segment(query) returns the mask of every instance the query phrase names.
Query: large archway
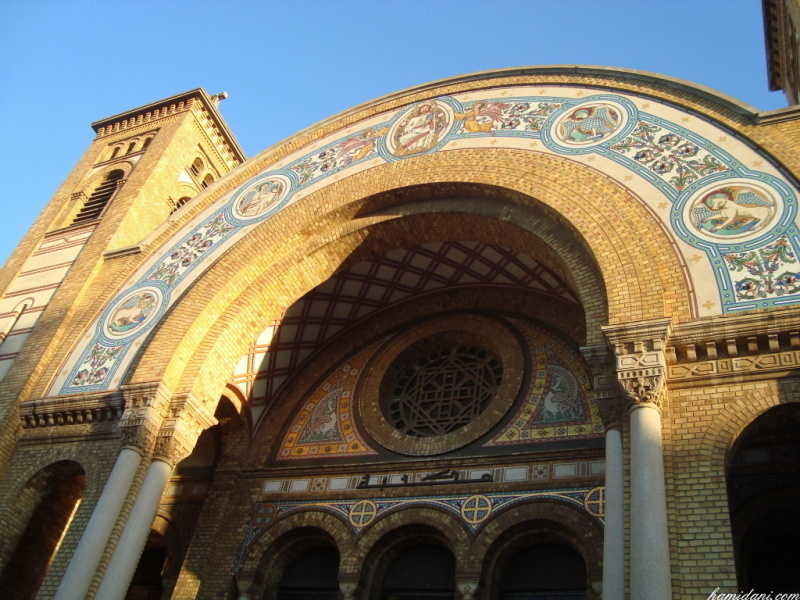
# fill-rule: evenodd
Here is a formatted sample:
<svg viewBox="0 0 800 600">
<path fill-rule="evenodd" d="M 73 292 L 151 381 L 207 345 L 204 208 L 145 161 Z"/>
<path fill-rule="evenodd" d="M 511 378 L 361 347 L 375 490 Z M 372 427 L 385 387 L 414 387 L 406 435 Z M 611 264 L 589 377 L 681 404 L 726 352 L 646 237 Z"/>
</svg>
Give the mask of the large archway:
<svg viewBox="0 0 800 600">
<path fill-rule="evenodd" d="M 800 577 L 795 559 L 796 549 L 800 543 L 800 441 L 796 435 L 800 424 L 800 403 L 791 403 L 773 407 L 757 418 L 743 430 L 731 450 L 727 474 L 730 512 L 739 585 L 740 589 L 761 592 L 796 592 L 800 587 Z"/>
</svg>

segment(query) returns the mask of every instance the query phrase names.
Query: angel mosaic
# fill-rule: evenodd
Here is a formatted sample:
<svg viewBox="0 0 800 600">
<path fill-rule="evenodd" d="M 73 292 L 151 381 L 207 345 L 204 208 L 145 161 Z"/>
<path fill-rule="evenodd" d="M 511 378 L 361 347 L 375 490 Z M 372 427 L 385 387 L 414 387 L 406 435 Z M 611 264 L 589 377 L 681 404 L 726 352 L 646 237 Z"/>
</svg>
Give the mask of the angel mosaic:
<svg viewBox="0 0 800 600">
<path fill-rule="evenodd" d="M 283 181 L 274 179 L 270 179 L 259 184 L 252 190 L 246 193 L 237 201 L 236 212 L 239 216 L 246 218 L 252 218 L 260 215 L 266 212 L 280 201 L 286 189 L 286 187 Z"/>
<path fill-rule="evenodd" d="M 578 383 L 574 375 L 562 367 L 554 365 L 549 365 L 550 377 L 550 386 L 542 401 L 542 406 L 537 421 L 544 424 L 564 422 L 583 418 L 583 407 L 579 391 Z"/>
</svg>

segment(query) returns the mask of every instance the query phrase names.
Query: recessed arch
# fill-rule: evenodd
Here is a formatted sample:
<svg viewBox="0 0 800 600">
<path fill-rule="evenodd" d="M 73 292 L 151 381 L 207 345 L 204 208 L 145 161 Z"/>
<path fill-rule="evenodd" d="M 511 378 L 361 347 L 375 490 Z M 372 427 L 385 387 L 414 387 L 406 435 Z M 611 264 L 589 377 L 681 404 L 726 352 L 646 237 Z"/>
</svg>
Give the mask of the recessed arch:
<svg viewBox="0 0 800 600">
<path fill-rule="evenodd" d="M 234 289 L 244 284 L 253 286 L 236 304 L 245 308 L 249 315 L 234 316 L 235 308 L 226 318 L 225 327 L 218 321 L 219 334 L 232 333 L 231 321 L 241 319 L 253 325 L 251 330 L 237 334 L 243 339 L 255 338 L 257 325 L 279 317 L 282 308 L 332 273 L 372 235 L 372 227 L 395 220 L 412 219 L 396 226 L 395 233 L 405 227 L 408 235 L 420 232 L 412 218 L 427 219 L 434 225 L 445 225 L 453 217 L 436 202 L 429 203 L 433 210 L 421 216 L 413 213 L 414 203 L 410 215 L 389 204 L 384 210 L 374 199 L 375 193 L 360 199 L 358 192 L 340 183 L 318 192 L 319 196 L 294 206 L 259 226 L 227 253 L 217 265 L 226 272 L 224 286 L 212 269 L 197 281 L 164 322 L 163 328 L 179 312 L 181 324 L 187 322 L 185 311 L 200 313 L 191 309 L 205 305 L 210 294 L 216 293 L 215 306 L 232 305 Z M 587 310 L 587 321 L 596 324 L 587 329 L 587 344 L 601 341 L 598 325 L 609 320 L 629 320 L 663 314 L 668 307 L 683 306 L 681 313 L 686 319 L 691 315 L 690 299 L 686 294 L 680 262 L 674 253 L 656 252 L 654 257 L 645 256 L 621 238 L 609 237 L 593 226 L 586 231 L 596 237 L 593 257 L 586 248 L 593 242 L 576 237 L 566 257 L 555 251 L 570 268 L 574 278 L 581 281 Z M 543 204 L 517 192 L 513 202 L 498 195 L 504 188 L 490 187 L 495 199 L 473 204 L 474 210 L 481 210 L 481 215 L 469 215 L 485 224 L 493 222 L 496 234 L 504 235 L 511 229 L 523 230 L 525 224 L 546 229 L 541 233 L 561 249 L 571 238 L 558 236 L 572 230 L 557 214 L 544 221 L 542 211 L 531 215 L 531 207 Z M 196 330 L 183 341 L 191 344 L 193 354 L 205 353 L 212 348 L 201 340 L 204 334 Z M 518 171 L 498 174 L 508 179 L 509 185 L 518 185 L 529 170 L 523 160 Z M 598 211 L 607 213 L 605 220 L 620 221 L 618 207 L 610 208 L 608 200 Z M 272 250 L 271 267 L 262 253 L 256 261 L 251 260 L 257 249 L 268 243 Z M 656 224 L 651 222 L 649 240 L 656 245 L 665 235 Z M 446 161 L 460 165 L 462 175 L 476 172 L 449 152 Z M 300 234 L 289 240 L 278 233 L 291 222 Z M 148 345 L 150 349 L 163 348 L 165 356 L 157 361 L 161 365 L 167 364 L 166 357 L 177 355 L 160 343 Z M 224 264 L 244 264 L 252 262 L 249 269 L 236 269 L 236 276 Z M 257 284 L 245 284 L 243 275 L 253 280 L 254 269 L 262 269 Z M 300 260 L 304 261 L 303 274 L 287 275 Z M 610 186 L 609 193 L 622 191 L 603 178 L 594 184 Z M 605 289 L 616 289 L 616 299 L 609 292 L 608 309 L 601 292 Z M 651 275 L 656 272 L 674 273 L 674 277 L 665 281 Z M 365 182 L 384 195 L 373 179 L 364 177 Z M 325 271 L 309 281 L 311 273 L 319 273 L 320 266 L 311 265 L 323 263 Z M 411 169 L 409 178 L 425 177 L 424 173 Z M 635 203 L 627 202 L 622 210 L 639 210 Z M 449 182 L 455 179 L 455 173 L 442 169 Z M 666 262 L 664 267 L 650 264 L 651 260 Z M 308 224 L 298 228 L 297 221 L 304 218 Z M 603 256 L 604 265 L 595 263 L 597 256 Z M 636 218 L 648 220 L 645 210 Z M 203 320 L 208 324 L 210 315 L 206 310 Z M 537 186 L 541 185 L 543 176 L 534 179 Z M 146 351 L 140 363 L 149 362 Z M 548 193 L 557 193 L 554 182 Z M 245 297 L 253 294 L 260 295 L 241 302 Z M 145 371 L 133 375 L 134 382 Z M 482 186 L 473 184 L 475 194 Z M 330 204 L 334 197 L 340 208 Z M 198 381 L 193 375 L 182 379 Z M 462 214 L 470 214 L 467 208 L 462 207 Z M 588 172 L 586 177 L 595 178 L 595 174 Z M 339 220 L 349 214 L 350 220 Z M 637 278 L 637 267 L 643 274 Z M 368 216 L 353 218 L 366 212 Z M 589 222 L 601 217 L 598 213 Z M 532 235 L 527 239 L 534 240 L 538 236 Z M 548 245 L 539 240 L 540 247 Z M 153 339 L 159 340 L 158 331 Z M 531 157 L 523 153 L 520 158 Z M 270 269 L 275 275 L 267 275 Z"/>
</svg>

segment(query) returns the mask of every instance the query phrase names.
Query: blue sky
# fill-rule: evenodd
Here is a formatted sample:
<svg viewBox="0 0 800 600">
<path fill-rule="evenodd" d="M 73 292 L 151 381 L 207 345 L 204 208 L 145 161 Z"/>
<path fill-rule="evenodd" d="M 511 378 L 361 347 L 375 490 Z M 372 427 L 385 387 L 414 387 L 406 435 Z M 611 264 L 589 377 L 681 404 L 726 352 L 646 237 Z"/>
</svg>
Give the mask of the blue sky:
<svg viewBox="0 0 800 600">
<path fill-rule="evenodd" d="M 1 0 L 0 11 L 0 57 L 4 85 L 0 100 L 0 123 L 8 141 L 0 147 L 0 162 L 5 172 L 4 217 L 0 221 L 0 264 L 4 261 L 93 139 L 89 122 L 195 87 L 232 94 L 220 108 L 248 156 L 315 122 L 354 105 L 397 90 L 439 78 L 488 69 L 525 65 L 586 64 L 635 68 L 690 80 L 716 89 L 765 110 L 786 106 L 783 95 L 767 89 L 760 0 L 578 1 L 567 2 L 451 0 L 259 2 L 222 1 L 120 2 Z"/>
</svg>

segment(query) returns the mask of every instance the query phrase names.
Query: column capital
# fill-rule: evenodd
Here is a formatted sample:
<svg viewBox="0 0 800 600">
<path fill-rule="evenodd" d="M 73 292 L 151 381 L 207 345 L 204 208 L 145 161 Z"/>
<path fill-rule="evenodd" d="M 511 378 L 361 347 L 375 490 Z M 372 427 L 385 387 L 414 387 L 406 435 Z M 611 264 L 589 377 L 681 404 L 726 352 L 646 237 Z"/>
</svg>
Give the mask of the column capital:
<svg viewBox="0 0 800 600">
<path fill-rule="evenodd" d="M 460 596 L 460 600 L 474 600 L 479 586 L 479 582 L 477 579 L 471 580 L 456 580 L 456 586 Z"/>
<path fill-rule="evenodd" d="M 354 600 L 356 596 L 356 592 L 358 587 L 358 581 L 348 580 L 342 581 L 341 579 L 339 582 L 339 589 L 342 595 L 343 600 Z"/>
<path fill-rule="evenodd" d="M 666 377 L 666 361 L 665 350 L 671 331 L 671 318 L 660 319 L 604 326 L 602 330 L 613 350 L 617 380 L 622 391 L 628 401 L 633 405 L 652 404 L 660 408 L 663 397 Z"/>
<path fill-rule="evenodd" d="M 606 429 L 615 428 L 621 428 L 626 404 L 620 396 L 614 357 L 607 345 L 582 346 L 580 350 L 591 372 L 591 383 L 590 396 L 598 407 L 602 421 Z"/>
<path fill-rule="evenodd" d="M 167 413 L 158 432 L 152 458 L 164 461 L 173 467 L 181 460 L 191 453 L 200 434 L 206 429 L 218 423 L 209 408 L 201 404 L 190 394 L 178 394 L 171 398 L 168 406 Z"/>
<path fill-rule="evenodd" d="M 144 456 L 148 456 L 155 445 L 157 434 L 162 422 L 166 416 L 170 395 L 169 390 L 160 382 L 147 382 L 138 384 L 130 384 L 121 387 L 124 409 L 119 425 L 122 441 L 122 446 L 133 450 Z"/>
</svg>

